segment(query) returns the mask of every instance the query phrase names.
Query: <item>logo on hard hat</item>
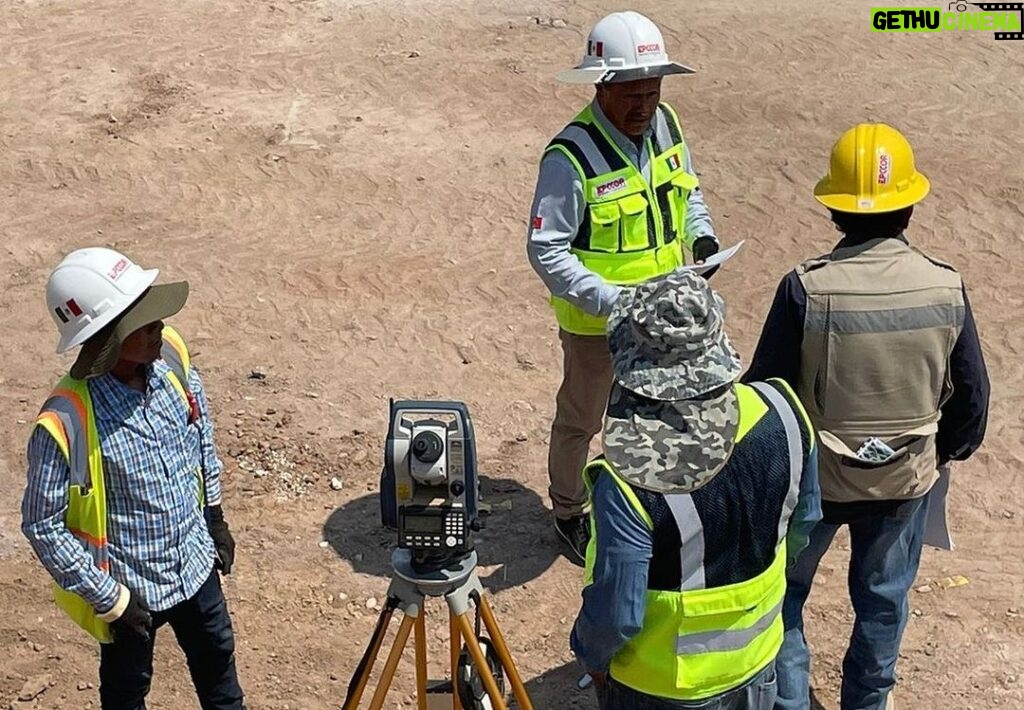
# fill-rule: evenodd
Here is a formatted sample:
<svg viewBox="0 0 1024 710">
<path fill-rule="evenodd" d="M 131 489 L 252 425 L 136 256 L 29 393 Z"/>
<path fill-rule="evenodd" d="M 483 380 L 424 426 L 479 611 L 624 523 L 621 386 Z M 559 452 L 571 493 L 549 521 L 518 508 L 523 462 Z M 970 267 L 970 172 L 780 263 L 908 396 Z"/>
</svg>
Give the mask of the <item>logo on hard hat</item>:
<svg viewBox="0 0 1024 710">
<path fill-rule="evenodd" d="M 637 45 L 637 53 L 640 55 L 654 53 L 658 53 L 662 52 L 660 43 L 650 43 L 646 44 Z"/>
<path fill-rule="evenodd" d="M 54 309 L 57 315 L 63 323 L 68 323 L 72 317 L 76 317 L 81 316 L 83 312 L 74 299 L 69 299 L 63 306 L 59 306 Z"/>
<path fill-rule="evenodd" d="M 879 155 L 878 168 L 878 175 L 877 180 L 878 184 L 883 185 L 888 184 L 890 180 L 890 175 L 891 159 L 888 153 L 882 153 Z"/>
<path fill-rule="evenodd" d="M 597 42 L 588 40 L 587 54 L 591 56 L 602 57 L 603 55 L 603 42 L 597 41 Z"/>
<path fill-rule="evenodd" d="M 108 273 L 108 277 L 112 280 L 117 280 L 124 272 L 130 263 L 125 258 L 121 258 Z"/>
</svg>

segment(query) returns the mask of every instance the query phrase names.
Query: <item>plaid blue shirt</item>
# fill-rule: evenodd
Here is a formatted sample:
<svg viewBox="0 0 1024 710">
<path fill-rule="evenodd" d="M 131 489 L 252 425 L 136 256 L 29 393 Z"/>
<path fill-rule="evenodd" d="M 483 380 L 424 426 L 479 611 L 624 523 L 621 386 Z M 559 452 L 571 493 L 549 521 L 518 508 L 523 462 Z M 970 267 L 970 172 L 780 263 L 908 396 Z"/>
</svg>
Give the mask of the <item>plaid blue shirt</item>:
<svg viewBox="0 0 1024 710">
<path fill-rule="evenodd" d="M 221 462 L 216 453 L 206 395 L 199 375 L 193 366 L 188 381 L 199 407 L 198 425 L 188 425 L 188 410 L 181 396 L 168 379 L 169 368 L 161 360 L 150 366 L 146 394 L 133 390 L 110 374 L 88 380 L 102 451 L 105 477 L 109 574 L 97 568 L 89 554 L 64 525 L 69 485 L 69 465 L 52 437 L 41 427 L 35 428 L 28 445 L 28 482 L 22 505 L 22 529 L 45 568 L 62 588 L 83 596 L 100 614 L 110 610 L 119 596 L 118 581 L 143 599 L 152 610 L 165 610 L 194 596 L 211 572 L 216 552 L 198 501 L 196 466 L 204 466 L 207 504 L 219 504 Z"/>
</svg>

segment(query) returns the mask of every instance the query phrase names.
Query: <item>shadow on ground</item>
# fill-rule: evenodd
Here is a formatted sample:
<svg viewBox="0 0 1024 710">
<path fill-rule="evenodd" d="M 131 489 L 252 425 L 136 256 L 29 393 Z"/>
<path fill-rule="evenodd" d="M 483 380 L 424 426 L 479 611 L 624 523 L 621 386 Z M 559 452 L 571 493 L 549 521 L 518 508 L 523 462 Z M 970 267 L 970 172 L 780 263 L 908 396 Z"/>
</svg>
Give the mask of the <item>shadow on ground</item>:
<svg viewBox="0 0 1024 710">
<path fill-rule="evenodd" d="M 577 684 L 582 674 L 580 666 L 574 662 L 570 662 L 527 681 L 525 685 L 533 707 L 538 709 L 579 710 L 596 710 L 597 706 L 596 696 L 592 688 L 579 689 Z M 514 702 L 508 707 L 519 708 Z"/>
<path fill-rule="evenodd" d="M 498 566 L 492 570 L 478 572 L 482 584 L 489 592 L 494 593 L 532 581 L 545 572 L 561 554 L 562 549 L 553 530 L 550 511 L 536 493 L 514 480 L 480 476 L 480 500 L 492 506 L 490 513 L 480 517 L 485 527 L 473 536 L 481 567 Z M 379 494 L 373 493 L 349 502 L 333 511 L 324 524 L 323 537 L 340 557 L 350 563 L 354 571 L 386 578 L 392 576 L 391 555 L 396 543 L 396 532 L 381 525 Z"/>
<path fill-rule="evenodd" d="M 592 688 L 582 690 L 576 685 L 583 673 L 578 664 L 570 662 L 549 671 L 526 682 L 526 689 L 534 708 L 557 708 L 561 710 L 597 710 L 596 696 Z M 827 710 L 812 690 L 810 697 L 810 710 Z M 511 702 L 509 708 L 518 708 L 518 704 Z"/>
</svg>

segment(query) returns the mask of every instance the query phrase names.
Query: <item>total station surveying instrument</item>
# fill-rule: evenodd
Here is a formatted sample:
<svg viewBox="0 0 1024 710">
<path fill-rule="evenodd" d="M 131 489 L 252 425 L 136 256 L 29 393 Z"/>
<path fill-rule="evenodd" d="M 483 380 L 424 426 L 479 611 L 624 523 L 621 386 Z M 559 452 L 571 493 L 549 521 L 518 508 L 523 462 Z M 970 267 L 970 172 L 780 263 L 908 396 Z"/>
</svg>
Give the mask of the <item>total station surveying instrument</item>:
<svg viewBox="0 0 1024 710">
<path fill-rule="evenodd" d="M 352 678 L 342 710 L 357 710 L 395 609 L 403 611 L 403 617 L 369 706 L 371 710 L 381 710 L 409 636 L 415 628 L 415 661 L 418 710 L 508 710 L 504 698 L 504 675 L 508 677 L 519 710 L 534 710 L 476 572 L 477 557 L 471 534 L 480 529 L 478 518 L 478 486 L 474 432 L 466 405 L 456 401 L 392 401 L 381 482 L 381 522 L 387 527 L 397 529 L 397 546 L 392 555 L 392 574 L 386 600 L 366 650 Z M 427 597 L 445 597 L 449 611 L 450 647 L 450 680 L 428 686 L 424 607 Z M 480 635 L 481 619 L 490 638 Z"/>
</svg>

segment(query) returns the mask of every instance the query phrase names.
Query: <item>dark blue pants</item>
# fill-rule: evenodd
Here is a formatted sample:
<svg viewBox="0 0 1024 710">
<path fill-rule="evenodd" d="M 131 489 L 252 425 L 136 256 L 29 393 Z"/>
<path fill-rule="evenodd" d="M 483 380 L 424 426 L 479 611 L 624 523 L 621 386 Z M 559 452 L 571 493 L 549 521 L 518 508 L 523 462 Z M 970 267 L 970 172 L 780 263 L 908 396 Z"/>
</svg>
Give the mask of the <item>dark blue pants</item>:
<svg viewBox="0 0 1024 710">
<path fill-rule="evenodd" d="M 192 598 L 167 610 L 153 613 L 154 625 L 148 642 L 136 636 L 101 645 L 100 678 L 100 696 L 102 710 L 146 710 L 145 699 L 150 689 L 153 672 L 153 655 L 156 630 L 165 623 L 170 625 L 186 658 L 202 710 L 244 710 L 242 691 L 237 678 L 234 651 L 234 636 L 218 572 L 214 571 Z"/>
<path fill-rule="evenodd" d="M 883 710 L 895 682 L 895 671 L 901 640 L 908 618 L 909 606 L 907 597 L 919 568 L 927 510 L 927 497 L 902 503 L 890 513 L 870 516 L 849 523 L 851 554 L 848 582 L 855 619 L 848 649 L 844 658 L 840 706 L 842 710 Z M 811 703 L 809 695 L 810 652 L 805 638 L 802 612 L 820 561 L 828 549 L 840 526 L 821 522 L 811 531 L 809 543 L 787 572 L 787 590 L 784 606 L 785 640 L 776 661 L 779 696 L 775 710 L 809 710 Z"/>
</svg>

